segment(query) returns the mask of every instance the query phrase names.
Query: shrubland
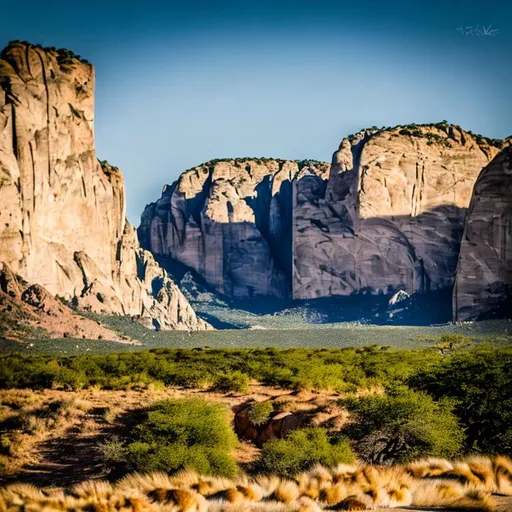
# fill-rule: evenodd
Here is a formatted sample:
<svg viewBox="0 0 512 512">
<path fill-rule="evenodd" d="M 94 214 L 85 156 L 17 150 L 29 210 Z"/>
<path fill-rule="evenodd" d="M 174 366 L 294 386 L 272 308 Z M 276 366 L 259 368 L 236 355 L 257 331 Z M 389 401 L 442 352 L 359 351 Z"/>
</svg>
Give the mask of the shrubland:
<svg viewBox="0 0 512 512">
<path fill-rule="evenodd" d="M 238 470 L 232 454 L 237 441 L 231 425 L 232 413 L 228 406 L 234 397 L 240 404 L 265 388 L 296 397 L 329 395 L 349 417 L 334 428 L 308 422 L 276 439 L 265 441 L 250 470 L 288 477 L 318 464 L 329 466 L 350 462 L 355 458 L 370 463 L 384 464 L 405 463 L 419 457 L 456 457 L 473 453 L 512 454 L 512 398 L 512 347 L 470 347 L 444 339 L 441 348 L 410 351 L 376 347 L 341 349 L 270 349 L 194 350 L 165 348 L 116 354 L 67 357 L 8 355 L 0 357 L 0 385 L 2 396 L 28 395 L 39 396 L 47 391 L 74 396 L 86 393 L 137 394 L 160 396 L 173 388 L 184 398 L 190 394 L 224 398 L 223 403 L 194 398 L 167 399 L 137 406 L 136 420 L 126 425 L 116 418 L 117 430 L 107 430 L 101 445 L 104 463 L 117 471 L 163 471 L 171 473 L 184 468 L 215 476 L 234 476 Z M 21 435 L 32 435 L 25 425 L 36 424 L 50 436 L 56 415 L 42 413 L 44 425 L 38 420 L 40 407 L 20 405 L 17 412 L 13 404 L 0 427 L 4 457 L 9 455 L 9 440 Z M 287 400 L 253 401 L 247 415 L 254 425 L 265 427 L 273 415 L 286 409 Z M 59 418 L 66 409 L 59 405 Z M 37 419 L 25 420 L 28 413 Z"/>
<path fill-rule="evenodd" d="M 131 430 L 129 438 L 124 444 L 118 439 L 102 444 L 101 451 L 115 464 L 123 464 L 129 469 L 141 472 L 162 471 L 170 473 L 185 468 L 197 471 L 198 473 L 232 477 L 238 470 L 231 455 L 238 441 L 231 427 L 229 417 L 226 410 L 222 405 L 195 398 L 190 399 L 170 400 L 158 402 L 147 410 L 139 424 Z"/>
<path fill-rule="evenodd" d="M 136 388 L 147 388 L 150 384 L 154 385 L 190 388 L 213 388 L 223 391 L 246 392 L 248 381 L 256 381 L 266 385 L 298 390 L 304 389 L 348 392 L 377 385 L 388 386 L 398 382 L 402 383 L 422 369 L 427 369 L 440 364 L 442 356 L 431 349 L 414 351 L 393 350 L 372 346 L 361 348 L 331 349 L 207 349 L 202 350 L 158 348 L 146 351 L 101 355 L 65 356 L 30 356 L 15 354 L 0 356 L 0 388 L 25 388 L 34 389 L 57 388 L 76 390 L 92 387 L 114 390 Z"/>
</svg>

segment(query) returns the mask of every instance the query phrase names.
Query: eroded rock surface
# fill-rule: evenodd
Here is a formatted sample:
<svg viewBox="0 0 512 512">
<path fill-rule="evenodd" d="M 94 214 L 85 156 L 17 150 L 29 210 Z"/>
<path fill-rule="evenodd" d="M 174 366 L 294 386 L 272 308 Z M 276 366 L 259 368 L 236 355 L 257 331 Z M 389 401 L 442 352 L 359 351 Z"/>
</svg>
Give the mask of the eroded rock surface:
<svg viewBox="0 0 512 512">
<path fill-rule="evenodd" d="M 500 143 L 473 135 L 456 126 L 441 123 L 432 125 L 366 130 L 343 140 L 331 164 L 249 159 L 211 162 L 185 172 L 174 185 L 164 187 L 161 199 L 147 206 L 138 232 L 142 245 L 160 257 L 167 257 L 197 271 L 216 291 L 231 297 L 271 296 L 304 299 L 359 293 L 392 294 L 402 290 L 410 294 L 452 289 L 466 211 L 478 173 L 497 154 Z"/>
<path fill-rule="evenodd" d="M 324 163 L 287 161 L 267 159 L 241 159 L 210 162 L 185 172 L 175 184 L 164 187 L 161 199 L 148 206 L 143 213 L 139 233 L 141 244 L 156 255 L 169 256 L 198 272 L 217 292 L 233 297 L 250 297 L 254 295 L 270 295 L 283 298 L 292 294 L 293 200 L 292 184 L 298 177 L 311 174 L 325 180 L 330 166 Z"/>
<path fill-rule="evenodd" d="M 512 147 L 508 146 L 481 172 L 475 185 L 472 199 L 468 211 L 461 246 L 454 291 L 454 312 L 455 320 L 479 319 L 495 316 L 512 316 Z"/>
<path fill-rule="evenodd" d="M 197 317 L 179 290 L 149 254 L 139 247 L 134 230 L 125 220 L 125 195 L 122 175 L 118 168 L 97 161 L 94 145 L 94 71 L 92 66 L 67 51 L 47 49 L 17 42 L 11 44 L 1 53 L 0 64 L 0 239 L 0 260 L 8 264 L 12 270 L 30 282 L 39 284 L 51 293 L 75 302 L 79 307 L 102 313 L 114 313 L 140 317 L 145 324 L 168 329 L 204 329 L 208 326 Z"/>
<path fill-rule="evenodd" d="M 29 341 L 42 331 L 45 336 L 56 338 L 75 338 L 100 339 L 128 343 L 135 343 L 124 336 L 120 335 L 98 322 L 78 314 L 53 296 L 41 285 L 28 283 L 19 276 L 15 275 L 7 265 L 0 263 L 0 337 L 16 341 Z"/>
</svg>

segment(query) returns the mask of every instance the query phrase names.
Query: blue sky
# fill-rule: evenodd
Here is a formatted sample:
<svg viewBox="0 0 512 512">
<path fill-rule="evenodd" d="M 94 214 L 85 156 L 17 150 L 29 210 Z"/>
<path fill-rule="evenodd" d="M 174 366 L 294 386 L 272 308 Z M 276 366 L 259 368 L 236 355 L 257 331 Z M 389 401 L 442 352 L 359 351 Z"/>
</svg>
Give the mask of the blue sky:
<svg viewBox="0 0 512 512">
<path fill-rule="evenodd" d="M 129 218 L 136 226 L 145 204 L 159 197 L 163 184 L 173 182 L 183 170 L 213 158 L 249 156 L 328 160 L 344 136 L 367 126 L 446 120 L 493 138 L 511 135 L 512 103 L 512 2 L 506 1 L 368 0 L 364 2 L 337 0 L 211 0 L 123 2 L 97 1 L 61 3 L 26 0 L 21 9 L 12 2 L 3 6 L 0 21 L 0 46 L 12 39 L 24 39 L 45 45 L 69 48 L 91 61 L 96 66 L 96 145 L 98 156 L 120 167 L 125 175 Z M 477 26 L 500 30 L 494 37 L 460 34 L 459 27 Z"/>
</svg>

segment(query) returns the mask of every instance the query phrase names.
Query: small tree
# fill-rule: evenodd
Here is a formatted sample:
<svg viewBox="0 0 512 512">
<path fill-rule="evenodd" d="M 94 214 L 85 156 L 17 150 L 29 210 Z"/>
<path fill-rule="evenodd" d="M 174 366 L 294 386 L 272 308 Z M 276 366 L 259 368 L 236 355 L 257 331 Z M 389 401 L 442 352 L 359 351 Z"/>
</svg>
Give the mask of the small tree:
<svg viewBox="0 0 512 512">
<path fill-rule="evenodd" d="M 471 340 L 464 335 L 456 334 L 445 334 L 440 337 L 439 341 L 432 347 L 436 350 L 442 355 L 451 355 L 454 351 L 462 349 L 467 347 L 471 345 Z"/>
<path fill-rule="evenodd" d="M 445 359 L 442 365 L 420 373 L 410 379 L 410 386 L 424 390 L 436 398 L 447 397 L 455 402 L 454 410 L 466 430 L 467 448 L 488 453 L 503 453 L 512 454 L 512 350 L 508 349 L 497 351 L 484 347 L 468 351 L 460 351 Z"/>
<path fill-rule="evenodd" d="M 356 398 L 346 399 L 343 403 L 353 415 L 353 422 L 347 426 L 346 432 L 349 438 L 355 441 L 358 454 L 367 462 L 381 464 L 401 462 L 418 457 L 428 456 L 451 457 L 455 455 L 461 450 L 464 440 L 464 433 L 458 423 L 458 419 L 451 411 L 451 405 L 447 402 L 436 402 L 426 394 L 405 388 L 401 388 L 384 395 L 372 395 Z"/>
</svg>

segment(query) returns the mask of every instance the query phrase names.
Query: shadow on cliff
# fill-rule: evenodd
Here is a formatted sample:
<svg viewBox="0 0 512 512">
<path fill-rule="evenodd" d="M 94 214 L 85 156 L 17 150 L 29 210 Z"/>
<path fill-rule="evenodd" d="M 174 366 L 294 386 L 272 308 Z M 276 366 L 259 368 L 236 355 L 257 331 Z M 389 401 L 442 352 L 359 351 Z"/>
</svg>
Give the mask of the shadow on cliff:
<svg viewBox="0 0 512 512">
<path fill-rule="evenodd" d="M 258 295 L 248 276 L 231 268 L 233 261 L 250 257 L 252 240 L 247 240 L 247 250 L 240 239 L 224 248 L 229 257 L 225 272 L 224 280 L 234 292 L 228 296 L 219 294 L 193 269 L 169 256 L 155 255 L 156 259 L 183 288 L 182 278 L 190 272 L 194 281 L 204 292 L 199 300 L 191 294 L 186 294 L 194 307 L 200 301 L 199 315 L 218 329 L 237 328 L 236 324 L 219 315 L 219 309 L 246 311 L 255 315 L 300 315 L 307 323 L 361 322 L 385 325 L 428 325 L 450 322 L 452 318 L 452 302 L 453 278 L 456 269 L 463 230 L 466 209 L 447 204 L 426 211 L 417 216 L 377 216 L 354 221 L 336 215 L 336 201 L 332 205 L 325 198 L 325 187 L 320 187 L 325 181 L 318 177 L 309 177 L 318 183 L 321 196 L 302 198 L 317 211 L 329 211 L 333 217 L 305 218 L 293 217 L 292 182 L 284 181 L 276 194 L 272 195 L 269 180 L 258 183 L 256 196 L 246 200 L 256 216 L 254 225 L 261 237 L 259 242 L 268 245 L 272 261 L 256 262 L 261 276 L 261 267 L 267 265 L 276 269 L 279 283 L 274 288 L 281 296 Z M 308 251 L 322 255 L 321 243 L 344 244 L 347 239 L 360 240 L 364 247 L 366 280 L 371 279 L 372 272 L 379 277 L 386 273 L 388 252 L 400 259 L 390 263 L 407 275 L 402 286 L 394 273 L 389 281 L 395 284 L 378 293 L 365 293 L 361 291 L 347 295 L 339 295 L 309 300 L 292 300 L 293 255 L 300 247 L 302 235 Z M 333 280 L 339 279 L 342 290 L 345 278 L 349 290 L 359 278 L 353 270 L 336 267 L 336 256 L 329 255 Z M 205 197 L 204 190 L 189 201 L 189 209 L 196 222 L 200 222 L 199 212 Z M 420 290 L 399 304 L 390 305 L 390 300 L 399 290 Z M 229 225 L 231 233 L 244 233 L 245 222 L 211 223 Z M 142 245 L 148 248 L 150 240 L 139 230 Z M 432 284 L 431 271 L 438 273 L 436 290 Z M 318 273 L 328 267 L 320 256 Z M 347 228 L 347 220 L 360 225 L 355 230 Z M 418 256 L 427 250 L 430 263 Z M 274 279 L 270 274 L 261 278 Z M 297 229 L 297 237 L 292 236 Z"/>
<path fill-rule="evenodd" d="M 399 302 L 389 305 L 394 293 L 374 295 L 367 292 L 357 293 L 347 296 L 334 296 L 308 300 L 279 299 L 275 297 L 261 296 L 246 298 L 233 298 L 216 293 L 197 272 L 168 257 L 158 257 L 158 262 L 169 270 L 199 316 L 217 329 L 242 329 L 258 324 L 258 317 L 275 317 L 278 324 L 282 320 L 297 320 L 299 324 L 321 324 L 351 322 L 359 322 L 378 325 L 418 325 L 423 326 L 446 323 L 452 320 L 452 287 L 421 294 L 406 296 Z"/>
</svg>

